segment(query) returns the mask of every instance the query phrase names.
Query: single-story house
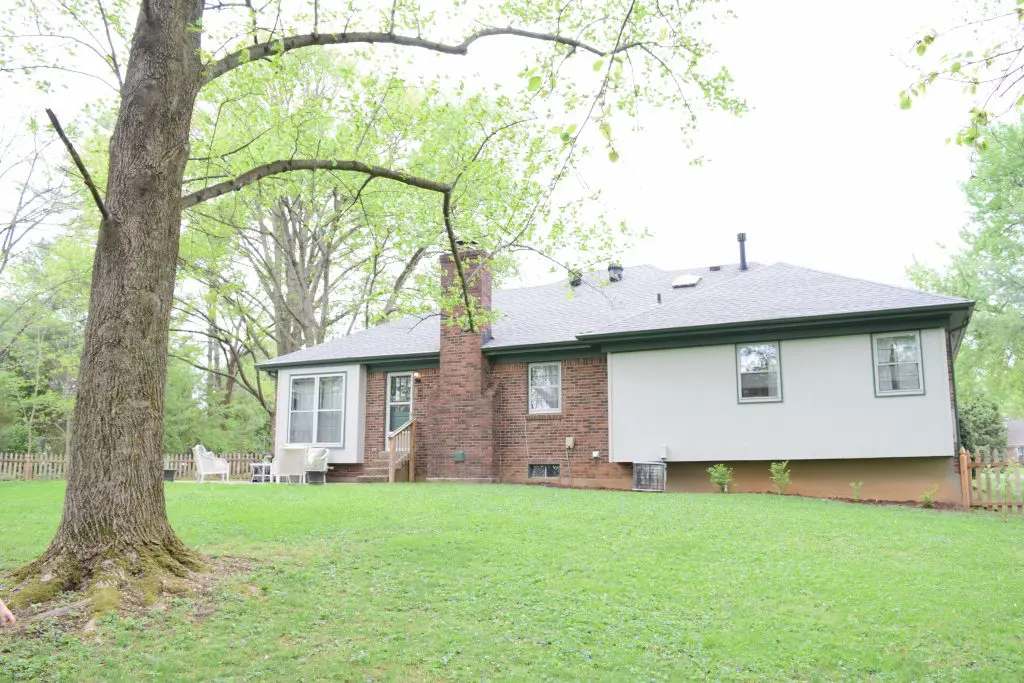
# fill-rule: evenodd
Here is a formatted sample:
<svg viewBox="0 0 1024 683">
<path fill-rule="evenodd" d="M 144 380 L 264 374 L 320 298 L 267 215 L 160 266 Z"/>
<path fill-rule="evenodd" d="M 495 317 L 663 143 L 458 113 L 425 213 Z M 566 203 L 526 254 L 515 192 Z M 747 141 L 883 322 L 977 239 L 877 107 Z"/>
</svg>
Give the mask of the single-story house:
<svg viewBox="0 0 1024 683">
<path fill-rule="evenodd" d="M 468 289 L 482 310 L 493 310 L 492 321 L 467 332 L 449 314 L 407 317 L 261 363 L 278 380 L 275 449 L 287 444 L 312 444 L 329 448 L 329 481 L 384 481 L 389 473 L 387 439 L 415 419 L 415 480 L 556 483 L 582 487 L 632 488 L 633 462 L 667 462 L 667 491 L 712 491 L 705 469 L 719 461 L 734 467 L 733 491 L 769 491 L 769 462 L 790 461 L 793 494 L 850 497 L 850 482 L 863 482 L 864 499 L 913 500 L 937 484 L 939 501 L 959 500 L 953 361 L 972 313 L 972 301 L 845 277 L 783 263 L 765 265 L 741 263 L 673 271 L 644 266 L 589 273 L 570 282 L 494 291 L 484 255 L 469 248 L 460 254 L 472 276 Z M 459 280 L 452 257 L 441 257 L 443 285 L 454 292 Z"/>
<path fill-rule="evenodd" d="M 1020 419 L 1011 419 L 1007 418 L 1003 420 L 1007 430 L 1007 435 L 1008 439 L 1006 452 L 1007 460 L 1014 460 L 1018 462 L 1024 463 L 1024 420 Z"/>
</svg>

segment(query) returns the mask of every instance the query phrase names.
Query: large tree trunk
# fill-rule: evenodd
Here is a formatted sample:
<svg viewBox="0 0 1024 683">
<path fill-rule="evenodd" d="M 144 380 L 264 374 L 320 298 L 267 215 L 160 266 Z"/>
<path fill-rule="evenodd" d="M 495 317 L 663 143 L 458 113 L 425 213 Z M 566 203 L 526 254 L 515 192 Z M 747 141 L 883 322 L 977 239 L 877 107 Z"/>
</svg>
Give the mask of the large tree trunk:
<svg viewBox="0 0 1024 683">
<path fill-rule="evenodd" d="M 58 578 L 65 588 L 83 588 L 115 564 L 125 576 L 153 570 L 180 573 L 200 566 L 200 560 L 177 539 L 167 519 L 162 479 L 163 413 L 170 314 L 179 241 L 181 185 L 187 157 L 191 116 L 200 83 L 200 32 L 190 29 L 202 16 L 201 0 L 143 0 L 131 49 L 117 122 L 110 144 L 109 175 L 105 203 L 108 216 L 101 224 L 94 261 L 91 295 L 82 356 L 70 451 L 70 469 L 61 525 L 45 555 L 21 572 L 25 577 Z"/>
</svg>

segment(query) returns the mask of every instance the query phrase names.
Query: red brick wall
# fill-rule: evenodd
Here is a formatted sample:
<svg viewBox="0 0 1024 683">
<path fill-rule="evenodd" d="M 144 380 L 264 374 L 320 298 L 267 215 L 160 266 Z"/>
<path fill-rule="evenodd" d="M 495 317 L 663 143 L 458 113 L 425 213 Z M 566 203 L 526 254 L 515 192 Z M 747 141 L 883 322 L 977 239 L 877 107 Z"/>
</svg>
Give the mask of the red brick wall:
<svg viewBox="0 0 1024 683">
<path fill-rule="evenodd" d="M 490 326 L 477 320 L 475 330 L 464 329 L 457 321 L 465 312 L 464 306 L 455 306 L 453 311 L 442 315 L 440 338 L 440 382 L 443 392 L 431 407 L 433 440 L 428 457 L 427 478 L 493 481 L 497 475 L 494 457 L 494 415 L 492 398 L 488 391 L 488 364 L 481 351 L 482 343 L 490 337 Z M 482 311 L 491 308 L 491 275 L 488 268 L 479 266 L 480 253 L 466 250 L 461 254 L 470 294 Z M 441 256 L 442 285 L 451 296 L 461 296 L 461 284 L 451 255 Z M 456 462 L 455 453 L 464 453 L 463 462 Z"/>
<path fill-rule="evenodd" d="M 543 483 L 547 480 L 528 479 L 528 464 L 533 463 L 556 463 L 560 465 L 559 483 L 567 484 L 571 473 L 573 485 L 630 488 L 632 473 L 631 465 L 609 463 L 607 363 L 606 356 L 562 360 L 562 412 L 558 414 L 529 415 L 527 398 L 528 363 L 498 364 L 491 367 L 491 383 L 494 394 L 496 455 L 501 482 Z M 574 448 L 566 454 L 565 443 L 567 435 L 575 438 Z M 599 459 L 592 459 L 592 451 L 599 451 Z"/>
</svg>

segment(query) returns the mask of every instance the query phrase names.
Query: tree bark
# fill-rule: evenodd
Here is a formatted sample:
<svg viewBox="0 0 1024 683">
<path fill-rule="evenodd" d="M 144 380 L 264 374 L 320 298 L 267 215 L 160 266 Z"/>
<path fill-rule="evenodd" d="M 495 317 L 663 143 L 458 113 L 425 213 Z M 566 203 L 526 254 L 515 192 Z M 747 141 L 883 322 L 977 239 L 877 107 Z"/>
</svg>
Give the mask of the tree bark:
<svg viewBox="0 0 1024 683">
<path fill-rule="evenodd" d="M 85 331 L 70 451 L 70 472 L 61 522 L 47 553 L 23 571 L 24 576 L 54 574 L 69 588 L 84 588 L 105 560 L 153 566 L 179 574 L 202 565 L 199 559 L 177 539 L 167 519 L 162 478 L 163 412 L 170 315 L 179 242 L 182 179 L 187 158 L 191 117 L 201 79 L 200 32 L 191 29 L 202 16 L 202 0 L 143 0 L 132 43 L 117 122 L 110 144 L 109 172 L 105 204 L 110 217 L 101 222 L 94 260 L 89 312 Z"/>
</svg>

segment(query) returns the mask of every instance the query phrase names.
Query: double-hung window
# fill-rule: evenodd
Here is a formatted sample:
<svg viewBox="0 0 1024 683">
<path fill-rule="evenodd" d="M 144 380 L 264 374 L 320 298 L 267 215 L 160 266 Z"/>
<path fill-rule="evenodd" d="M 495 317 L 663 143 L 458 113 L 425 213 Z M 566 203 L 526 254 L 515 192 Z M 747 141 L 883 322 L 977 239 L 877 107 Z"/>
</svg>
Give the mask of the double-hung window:
<svg viewBox="0 0 1024 683">
<path fill-rule="evenodd" d="M 876 396 L 924 394 L 920 340 L 920 332 L 889 333 L 872 335 L 872 346 L 874 357 Z"/>
<path fill-rule="evenodd" d="M 777 402 L 782 400 L 780 349 L 779 342 L 762 342 L 736 345 L 738 393 L 739 403 Z"/>
<path fill-rule="evenodd" d="M 561 412 L 561 365 L 558 361 L 550 363 L 534 363 L 529 365 L 528 372 L 528 406 L 530 414 L 556 413 Z"/>
<path fill-rule="evenodd" d="M 290 443 L 343 445 L 344 439 L 345 373 L 326 375 L 291 377 L 288 437 Z"/>
</svg>

